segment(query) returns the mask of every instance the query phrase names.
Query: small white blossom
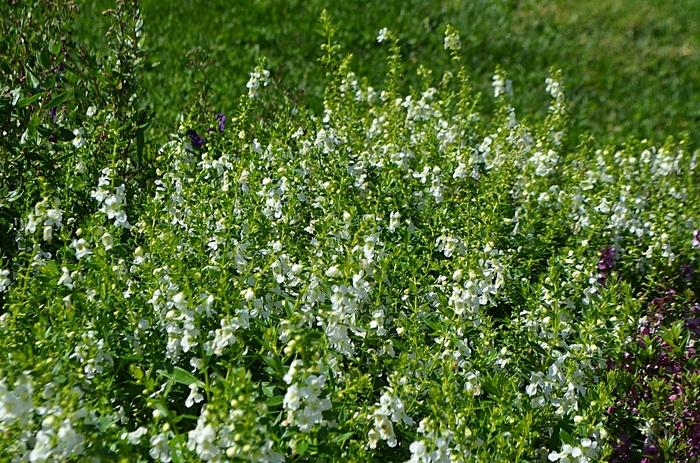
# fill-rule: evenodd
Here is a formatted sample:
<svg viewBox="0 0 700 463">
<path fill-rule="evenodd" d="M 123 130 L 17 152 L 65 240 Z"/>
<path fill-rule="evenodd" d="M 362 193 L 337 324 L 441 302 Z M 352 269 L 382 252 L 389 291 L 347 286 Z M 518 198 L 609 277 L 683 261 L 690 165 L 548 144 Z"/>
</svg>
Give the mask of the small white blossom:
<svg viewBox="0 0 700 463">
<path fill-rule="evenodd" d="M 73 130 L 74 137 L 72 141 L 73 146 L 77 149 L 81 148 L 85 144 L 84 135 L 84 130 L 81 128 L 77 129 Z"/>
<path fill-rule="evenodd" d="M 190 409 L 194 404 L 202 402 L 204 398 L 202 394 L 198 392 L 198 385 L 194 383 L 189 386 L 190 392 L 185 402 L 185 406 Z"/>
<path fill-rule="evenodd" d="M 75 250 L 75 257 L 79 260 L 88 255 L 92 254 L 92 251 L 88 248 L 86 240 L 82 238 L 72 241 L 72 246 Z"/>
<path fill-rule="evenodd" d="M 11 283 L 11 274 L 10 270 L 6 269 L 2 269 L 1 271 L 0 269 L 0 292 L 3 292 L 7 290 Z"/>
<path fill-rule="evenodd" d="M 255 99 L 258 95 L 260 87 L 265 87 L 269 85 L 270 71 L 259 66 L 254 69 L 254 71 L 250 73 L 250 78 L 246 85 L 248 91 L 248 95 L 250 99 Z"/>
<path fill-rule="evenodd" d="M 444 46 L 445 50 L 450 50 L 459 51 L 461 48 L 461 43 L 460 39 L 459 34 L 453 27 L 449 26 L 448 27 L 445 33 L 444 42 Z"/>
</svg>

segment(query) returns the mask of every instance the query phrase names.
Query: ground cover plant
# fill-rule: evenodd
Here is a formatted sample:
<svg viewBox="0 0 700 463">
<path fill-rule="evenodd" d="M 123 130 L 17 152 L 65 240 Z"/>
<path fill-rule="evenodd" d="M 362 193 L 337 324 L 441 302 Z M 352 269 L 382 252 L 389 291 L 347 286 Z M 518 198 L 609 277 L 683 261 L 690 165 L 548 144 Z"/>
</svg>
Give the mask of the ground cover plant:
<svg viewBox="0 0 700 463">
<path fill-rule="evenodd" d="M 209 111 L 205 92 L 172 121 L 167 139 L 156 145 L 147 136 L 152 119 L 143 83 L 153 64 L 146 57 L 144 21 L 136 5 L 120 1 L 106 16 L 109 29 L 102 55 L 90 55 L 71 38 L 77 9 L 39 2 L 4 7 L 2 122 L 0 313 L 0 456 L 7 461 L 401 461 L 418 462 L 517 461 L 587 462 L 598 461 L 693 462 L 700 458 L 700 368 L 695 347 L 700 331 L 697 268 L 700 250 L 698 152 L 685 136 L 658 144 L 634 138 L 609 146 L 575 132 L 563 74 L 552 68 L 537 90 L 544 111 L 524 118 L 516 108 L 517 93 L 506 69 L 496 68 L 483 94 L 462 57 L 463 36 L 449 24 L 437 36 L 445 70 L 406 65 L 402 42 L 390 27 L 375 31 L 372 39 L 386 59 L 380 84 L 370 80 L 337 40 L 341 29 L 327 12 L 320 16 L 318 109 L 282 85 L 274 65 L 262 58 L 250 68 L 232 109 Z"/>
</svg>

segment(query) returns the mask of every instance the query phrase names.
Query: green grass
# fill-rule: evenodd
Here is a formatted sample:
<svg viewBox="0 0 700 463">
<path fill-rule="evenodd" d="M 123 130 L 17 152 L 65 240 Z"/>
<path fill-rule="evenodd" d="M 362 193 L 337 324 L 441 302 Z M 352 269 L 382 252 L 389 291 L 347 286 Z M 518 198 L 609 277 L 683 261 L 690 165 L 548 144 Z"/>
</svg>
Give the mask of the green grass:
<svg viewBox="0 0 700 463">
<path fill-rule="evenodd" d="M 631 136 L 662 142 L 667 137 L 688 132 L 694 142 L 700 141 L 696 128 L 700 119 L 700 3 L 690 0 L 673 2 L 632 0 L 526 1 L 432 1 L 332 2 L 323 0 L 297 1 L 258 0 L 250 2 L 216 1 L 212 2 L 144 0 L 142 4 L 151 63 L 159 63 L 145 77 L 148 98 L 159 123 L 151 135 L 162 138 L 177 113 L 189 111 L 200 98 L 211 111 L 231 111 L 237 96 L 244 91 L 248 73 L 262 56 L 266 57 L 277 83 L 289 89 L 292 96 L 315 108 L 321 108 L 321 86 L 318 59 L 320 53 L 319 16 L 326 7 L 339 27 L 339 40 L 355 57 L 355 69 L 373 82 L 380 82 L 387 67 L 376 39 L 378 29 L 387 26 L 399 35 L 409 71 L 420 63 L 439 76 L 449 63 L 444 54 L 437 53 L 445 26 L 451 23 L 462 33 L 463 54 L 478 88 L 490 93 L 490 78 L 496 66 L 502 65 L 514 82 L 515 106 L 523 115 L 545 111 L 543 81 L 550 66 L 562 68 L 572 102 L 576 133 L 590 132 L 603 141 L 618 142 Z M 84 5 L 76 29 L 81 40 L 98 54 L 103 46 L 106 23 L 100 21 L 100 12 L 111 2 L 99 1 Z"/>
</svg>

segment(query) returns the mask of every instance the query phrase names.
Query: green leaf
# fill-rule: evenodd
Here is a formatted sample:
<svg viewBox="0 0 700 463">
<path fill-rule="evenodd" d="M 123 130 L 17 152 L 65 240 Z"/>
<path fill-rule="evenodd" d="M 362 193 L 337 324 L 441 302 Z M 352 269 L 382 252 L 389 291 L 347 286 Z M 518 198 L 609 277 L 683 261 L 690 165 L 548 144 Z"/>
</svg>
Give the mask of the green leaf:
<svg viewBox="0 0 700 463">
<path fill-rule="evenodd" d="M 160 400 L 153 400 L 150 405 L 160 412 L 161 416 L 166 417 L 170 416 L 170 412 L 164 402 Z"/>
<path fill-rule="evenodd" d="M 39 87 L 40 83 L 39 79 L 36 76 L 29 68 L 26 68 L 26 72 L 30 83 L 33 89 Z"/>
<path fill-rule="evenodd" d="M 18 87 L 9 92 L 12 97 L 12 106 L 16 106 L 21 97 L 22 92 L 20 87 Z"/>
<path fill-rule="evenodd" d="M 283 375 L 283 370 L 281 362 L 277 357 L 266 356 L 262 356 L 262 359 L 268 367 L 267 371 L 271 374 L 279 376 Z"/>
<path fill-rule="evenodd" d="M 266 400 L 266 405 L 269 407 L 276 407 L 280 406 L 283 402 L 284 397 L 280 395 L 276 396 L 274 396 Z"/>
<path fill-rule="evenodd" d="M 40 272 L 45 275 L 52 276 L 57 275 L 59 272 L 58 266 L 55 260 L 48 260 L 44 266 L 42 266 Z"/>
<path fill-rule="evenodd" d="M 72 93 L 71 91 L 65 91 L 61 93 L 52 98 L 49 102 L 45 104 L 45 107 L 51 108 L 53 107 L 57 107 L 59 106 L 71 97 Z"/>
<path fill-rule="evenodd" d="M 22 108 L 28 106 L 32 104 L 38 100 L 43 96 L 43 92 L 37 92 L 39 93 L 19 99 L 16 106 L 19 108 Z"/>
<path fill-rule="evenodd" d="M 193 375 L 187 371 L 179 367 L 175 367 L 172 372 L 168 372 L 164 370 L 158 370 L 157 373 L 163 376 L 176 383 L 183 384 L 188 386 L 192 384 L 195 384 L 201 388 L 204 384 Z"/>
<path fill-rule="evenodd" d="M 75 138 L 75 134 L 71 131 L 65 128 L 60 127 L 56 132 L 56 135 L 59 141 L 70 141 L 74 139 Z"/>
<path fill-rule="evenodd" d="M 130 364 L 129 367 L 129 371 L 132 376 L 138 381 L 142 380 L 144 376 L 144 372 L 143 371 L 138 365 L 134 364 Z"/>
<path fill-rule="evenodd" d="M 262 388 L 263 394 L 267 397 L 269 398 L 274 396 L 274 386 L 267 385 L 263 385 Z"/>
<path fill-rule="evenodd" d="M 571 435 L 570 433 L 565 430 L 560 428 L 559 433 L 560 438 L 561 442 L 572 445 L 574 443 L 574 439 Z"/>
<path fill-rule="evenodd" d="M 303 457 L 306 453 L 309 447 L 309 443 L 305 440 L 300 440 L 296 446 L 296 450 L 299 456 Z"/>
<path fill-rule="evenodd" d="M 347 432 L 336 436 L 334 436 L 333 441 L 342 445 L 343 444 L 355 434 L 352 432 Z"/>
<path fill-rule="evenodd" d="M 58 41 L 52 40 L 49 45 L 49 50 L 53 55 L 57 55 L 60 53 L 61 49 L 61 43 Z"/>
</svg>

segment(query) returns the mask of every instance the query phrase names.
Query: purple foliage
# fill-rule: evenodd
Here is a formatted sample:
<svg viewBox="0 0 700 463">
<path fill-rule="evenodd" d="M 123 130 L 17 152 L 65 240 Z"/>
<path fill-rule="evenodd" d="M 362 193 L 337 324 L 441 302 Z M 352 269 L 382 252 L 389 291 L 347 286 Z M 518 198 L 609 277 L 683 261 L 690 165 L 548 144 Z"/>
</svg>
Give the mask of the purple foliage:
<svg viewBox="0 0 700 463">
<path fill-rule="evenodd" d="M 653 436 L 674 438 L 674 461 L 686 463 L 700 461 L 700 401 L 693 387 L 700 370 L 694 346 L 700 336 L 700 304 L 687 302 L 674 290 L 669 290 L 649 303 L 647 315 L 642 319 L 636 337 L 636 342 L 615 361 L 610 359 L 606 362 L 609 369 L 623 370 L 629 379 L 629 387 L 620 393 L 614 405 L 608 408 L 608 415 L 618 430 L 612 442 L 613 451 L 611 462 L 641 461 L 649 463 L 656 463 L 664 461 L 657 443 L 649 436 L 643 436 L 636 426 L 641 420 L 640 410 L 646 410 L 645 417 L 651 409 L 657 418 Z M 684 322 L 683 326 L 687 331 L 679 337 L 692 341 L 679 345 L 670 345 L 674 341 L 664 339 L 667 329 L 679 320 Z M 600 256 L 606 271 L 609 267 L 604 258 L 609 256 Z M 654 384 L 666 384 L 663 389 L 654 388 Z"/>
</svg>

